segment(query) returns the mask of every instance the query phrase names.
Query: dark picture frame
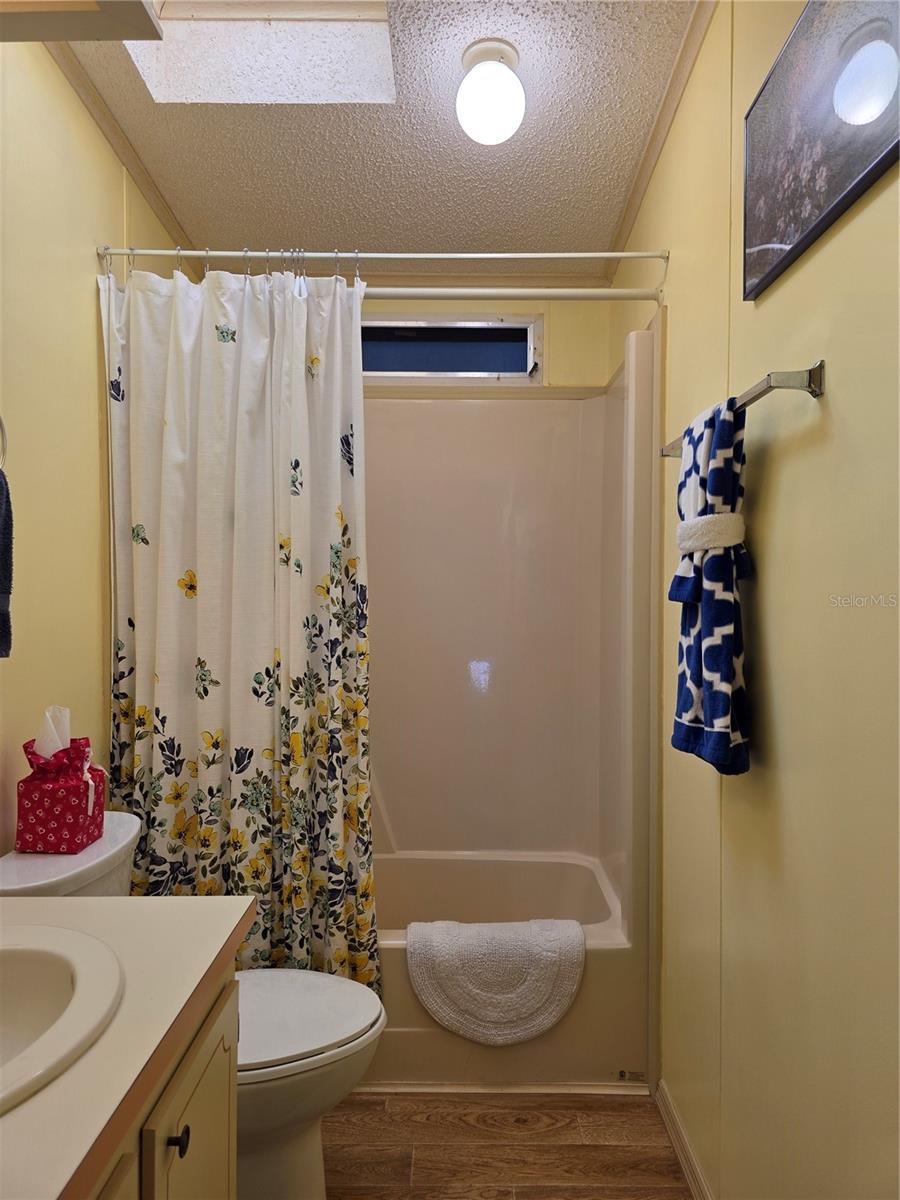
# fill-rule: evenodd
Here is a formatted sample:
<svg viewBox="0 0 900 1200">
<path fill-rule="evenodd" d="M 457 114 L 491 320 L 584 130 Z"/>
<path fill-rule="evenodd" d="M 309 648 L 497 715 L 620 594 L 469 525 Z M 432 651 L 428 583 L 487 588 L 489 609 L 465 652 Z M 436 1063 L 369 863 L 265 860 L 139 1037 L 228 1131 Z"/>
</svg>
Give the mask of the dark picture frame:
<svg viewBox="0 0 900 1200">
<path fill-rule="evenodd" d="M 890 65 L 889 46 L 898 56 L 898 6 L 891 0 L 809 0 L 747 112 L 744 121 L 744 300 L 755 300 L 898 160 L 898 91 L 877 116 L 857 122 L 839 114 L 839 90 L 846 79 L 878 80 L 870 68 L 872 52 Z"/>
</svg>

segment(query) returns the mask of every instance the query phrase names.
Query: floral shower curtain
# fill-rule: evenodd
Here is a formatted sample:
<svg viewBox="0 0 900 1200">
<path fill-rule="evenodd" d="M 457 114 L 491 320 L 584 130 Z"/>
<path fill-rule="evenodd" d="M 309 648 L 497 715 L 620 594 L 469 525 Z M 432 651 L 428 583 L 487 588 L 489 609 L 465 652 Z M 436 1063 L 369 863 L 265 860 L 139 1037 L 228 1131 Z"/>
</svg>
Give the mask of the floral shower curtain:
<svg viewBox="0 0 900 1200">
<path fill-rule="evenodd" d="M 210 272 L 198 286 L 177 271 L 172 280 L 134 271 L 122 292 L 110 275 L 99 278 L 108 366 L 114 574 L 114 641 L 111 762 L 112 806 L 135 812 L 142 819 L 132 890 L 143 895 L 255 893 L 259 914 L 240 953 L 241 966 L 286 966 L 329 970 L 378 987 L 369 805 L 367 588 L 366 584 L 361 329 L 362 283 L 348 288 L 344 280 Z"/>
</svg>

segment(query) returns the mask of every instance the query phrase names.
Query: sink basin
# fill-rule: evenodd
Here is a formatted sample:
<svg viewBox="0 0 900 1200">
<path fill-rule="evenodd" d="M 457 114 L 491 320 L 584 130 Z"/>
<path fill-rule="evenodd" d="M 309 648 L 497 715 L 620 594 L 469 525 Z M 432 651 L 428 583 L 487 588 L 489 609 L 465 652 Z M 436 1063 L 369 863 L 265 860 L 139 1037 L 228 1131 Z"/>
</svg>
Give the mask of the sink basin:
<svg viewBox="0 0 900 1200">
<path fill-rule="evenodd" d="M 120 962 L 110 947 L 89 935 L 66 928 L 27 924 L 0 926 L 0 1115 L 18 1105 L 64 1071 L 91 1046 L 111 1021 L 122 995 L 123 977 Z"/>
</svg>

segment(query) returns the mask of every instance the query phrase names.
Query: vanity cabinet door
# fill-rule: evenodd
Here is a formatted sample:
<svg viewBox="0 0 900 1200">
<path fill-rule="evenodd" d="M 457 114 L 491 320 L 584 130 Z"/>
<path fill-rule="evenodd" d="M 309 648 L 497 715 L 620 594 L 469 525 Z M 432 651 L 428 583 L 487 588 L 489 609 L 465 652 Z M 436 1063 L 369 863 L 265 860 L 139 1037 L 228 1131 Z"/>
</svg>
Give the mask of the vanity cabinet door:
<svg viewBox="0 0 900 1200">
<path fill-rule="evenodd" d="M 138 1161 L 137 1153 L 127 1153 L 120 1158 L 109 1178 L 98 1195 L 97 1200 L 139 1200 L 140 1192 Z"/>
<path fill-rule="evenodd" d="M 234 1200 L 236 1193 L 236 1082 L 238 1030 L 238 1001 L 237 982 L 227 984 L 143 1127 L 141 1139 L 141 1200 Z"/>
</svg>

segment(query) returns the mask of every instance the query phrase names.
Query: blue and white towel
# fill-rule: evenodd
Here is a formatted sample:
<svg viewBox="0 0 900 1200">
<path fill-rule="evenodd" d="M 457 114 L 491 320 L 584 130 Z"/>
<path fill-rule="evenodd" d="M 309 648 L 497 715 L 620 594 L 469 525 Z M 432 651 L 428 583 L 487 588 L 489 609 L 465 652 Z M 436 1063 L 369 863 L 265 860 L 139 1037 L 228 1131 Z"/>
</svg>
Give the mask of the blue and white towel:
<svg viewBox="0 0 900 1200">
<path fill-rule="evenodd" d="M 743 544 L 744 532 L 741 473 L 744 460 L 744 415 L 733 398 L 699 415 L 684 433 L 677 499 L 679 548 L 683 554 L 667 595 L 682 604 L 673 746 L 710 762 L 722 774 L 739 774 L 749 770 L 747 699 L 744 684 L 744 647 L 738 581 L 751 573 L 751 561 Z"/>
<path fill-rule="evenodd" d="M 0 658 L 10 658 L 12 639 L 10 608 L 10 596 L 12 589 L 13 561 L 13 515 L 8 482 L 4 473 L 0 468 Z"/>
</svg>

